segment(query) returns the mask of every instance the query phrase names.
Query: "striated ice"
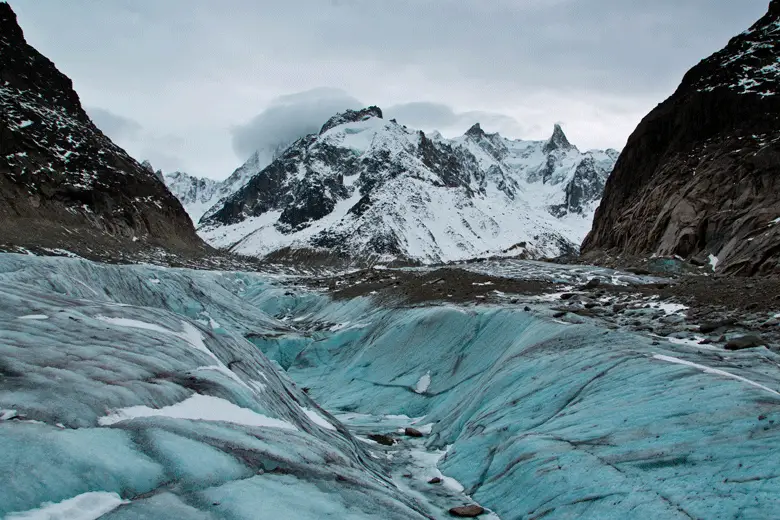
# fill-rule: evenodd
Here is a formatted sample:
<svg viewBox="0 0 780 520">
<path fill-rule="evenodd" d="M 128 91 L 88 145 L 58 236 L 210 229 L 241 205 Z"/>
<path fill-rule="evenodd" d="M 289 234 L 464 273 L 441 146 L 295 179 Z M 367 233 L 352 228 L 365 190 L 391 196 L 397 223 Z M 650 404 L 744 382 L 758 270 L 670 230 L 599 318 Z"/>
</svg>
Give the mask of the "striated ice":
<svg viewBox="0 0 780 520">
<path fill-rule="evenodd" d="M 561 324 L 514 308 L 488 305 L 471 306 L 383 307 L 368 297 L 333 301 L 327 295 L 283 284 L 264 275 L 95 264 L 79 259 L 0 254 L 0 417 L 0 516 L 37 510 L 90 493 L 114 493 L 122 503 L 102 517 L 109 520 L 141 518 L 447 518 L 444 499 L 464 488 L 455 505 L 476 501 L 503 519 L 535 518 L 772 518 L 780 507 L 777 468 L 780 464 L 780 355 L 768 349 L 731 352 L 600 328 L 592 324 Z M 570 266 L 546 271 L 576 283 L 594 276 L 606 277 L 603 270 Z M 387 449 L 360 439 L 371 433 L 395 435 L 401 442 Z M 541 265 L 513 264 L 511 276 L 545 271 Z M 411 440 L 397 432 L 412 425 L 425 435 Z M 440 475 L 445 485 L 431 490 L 424 478 Z M 265 417 L 296 428 L 268 427 Z M 34 313 L 46 315 L 46 320 L 18 320 Z"/>
</svg>

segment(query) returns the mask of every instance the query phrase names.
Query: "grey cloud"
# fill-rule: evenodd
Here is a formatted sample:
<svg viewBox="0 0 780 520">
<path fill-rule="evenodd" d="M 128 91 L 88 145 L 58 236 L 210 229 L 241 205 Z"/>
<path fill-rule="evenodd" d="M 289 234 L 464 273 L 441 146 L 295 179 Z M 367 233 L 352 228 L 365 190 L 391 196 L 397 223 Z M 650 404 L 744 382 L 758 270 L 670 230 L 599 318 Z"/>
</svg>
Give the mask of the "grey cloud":
<svg viewBox="0 0 780 520">
<path fill-rule="evenodd" d="M 413 67 L 438 81 L 485 82 L 514 82 L 519 89 L 553 88 L 562 90 L 587 89 L 616 93 L 645 92 L 673 88 L 686 70 L 700 59 L 724 45 L 735 32 L 742 30 L 766 10 L 767 0 L 744 0 L 728 2 L 721 0 L 661 0 L 650 2 L 643 0 L 551 1 L 514 1 L 450 0 L 440 1 L 398 0 L 391 3 L 368 0 L 323 4 L 317 0 L 300 0 L 276 5 L 272 16 L 260 21 L 262 40 L 272 52 L 287 59 L 304 56 L 339 61 L 377 62 L 396 67 Z"/>
<path fill-rule="evenodd" d="M 240 158 L 246 158 L 257 150 L 274 151 L 277 147 L 289 144 L 300 137 L 318 131 L 327 119 L 338 112 L 362 107 L 362 103 L 342 90 L 327 88 L 318 88 L 302 92 L 278 97 L 264 110 L 247 123 L 232 128 L 232 141 L 234 150 Z"/>
<path fill-rule="evenodd" d="M 161 169 L 165 173 L 185 169 L 187 169 L 182 167 L 187 164 L 185 159 L 178 155 L 162 151 L 158 148 L 146 147 L 142 147 L 138 155 L 137 160 L 141 161 L 145 160 L 149 162 L 155 170 Z"/>
<path fill-rule="evenodd" d="M 111 3 L 88 0 L 10 0 L 29 41 L 69 76 L 86 106 L 101 107 L 113 115 L 129 114 L 145 128 L 93 113 L 98 125 L 130 151 L 139 154 L 148 148 L 187 160 L 176 168 L 217 178 L 226 176 L 254 149 L 274 146 L 316 129 L 334 111 L 375 103 L 411 126 L 460 132 L 474 122 L 512 137 L 546 138 L 555 120 L 565 120 L 567 136 L 580 147 L 620 147 L 642 117 L 676 88 L 685 72 L 765 13 L 769 0 L 393 0 L 290 0 L 283 2 L 272 0 L 119 0 Z M 321 85 L 335 86 L 352 94 L 315 92 L 310 99 L 278 96 Z M 155 135 L 182 135 L 184 144 L 173 147 Z M 435 101 L 405 108 L 413 100 Z"/>
<path fill-rule="evenodd" d="M 88 114 L 96 126 L 105 134 L 113 140 L 119 141 L 136 139 L 142 131 L 141 124 L 130 118 L 119 115 L 105 109 L 96 107 L 87 107 L 85 110 Z"/>
<path fill-rule="evenodd" d="M 179 154 L 185 143 L 184 138 L 171 134 L 164 134 L 158 135 L 145 129 L 138 121 L 98 107 L 87 107 L 85 110 L 98 128 L 113 141 L 124 149 L 139 161 L 149 160 L 155 169 L 161 169 L 168 171 L 183 168 L 188 162 Z"/>
<path fill-rule="evenodd" d="M 273 101 L 268 107 L 246 124 L 234 127 L 232 131 L 234 151 L 241 158 L 246 158 L 257 150 L 273 152 L 278 146 L 286 146 L 298 138 L 311 133 L 316 133 L 330 117 L 347 109 L 358 109 L 374 103 L 362 102 L 342 90 L 326 88 L 318 88 L 303 92 L 282 96 Z M 478 122 L 488 131 L 497 131 L 508 136 L 518 136 L 527 131 L 513 117 L 486 111 L 470 111 L 458 112 L 451 106 L 441 103 L 420 101 L 393 105 L 389 107 L 382 107 L 385 119 L 396 119 L 399 123 L 427 131 L 438 130 L 445 134 L 461 133 Z"/>
</svg>

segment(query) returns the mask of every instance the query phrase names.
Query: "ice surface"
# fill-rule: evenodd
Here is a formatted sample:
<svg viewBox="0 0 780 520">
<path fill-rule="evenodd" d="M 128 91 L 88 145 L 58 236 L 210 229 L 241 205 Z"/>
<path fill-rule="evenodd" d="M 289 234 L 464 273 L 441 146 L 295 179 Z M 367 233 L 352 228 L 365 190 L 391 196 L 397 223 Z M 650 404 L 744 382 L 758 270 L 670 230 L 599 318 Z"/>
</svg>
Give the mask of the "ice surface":
<svg viewBox="0 0 780 520">
<path fill-rule="evenodd" d="M 502 518 L 772 518 L 780 506 L 780 449 L 780 356 L 766 349 L 730 352 L 583 325 L 561 324 L 512 308 L 477 306 L 380 307 L 369 298 L 333 301 L 323 294 L 276 282 L 261 274 L 208 272 L 138 266 L 98 265 L 79 259 L 0 254 L 0 447 L 0 516 L 37 510 L 88 493 L 115 493 L 123 502 L 104 518 L 194 518 L 447 518 L 446 507 L 475 500 Z M 514 266 L 508 276 L 532 273 L 566 277 L 574 284 L 609 272 L 583 267 Z M 359 440 L 371 433 L 395 435 L 400 442 L 386 448 Z M 411 440 L 398 432 L 409 425 L 424 431 L 425 437 Z M 445 484 L 435 489 L 424 478 L 441 474 Z M 17 319 L 28 315 L 47 315 L 47 320 Z M 642 283 L 645 279 L 619 278 L 619 283 Z M 293 427 L 269 427 L 265 418 Z"/>
<path fill-rule="evenodd" d="M 441 450 L 453 445 L 438 465 L 442 473 L 459 481 L 479 503 L 494 510 L 502 518 L 688 518 L 763 517 L 780 504 L 780 486 L 775 485 L 773 467 L 780 458 L 774 445 L 779 435 L 773 410 L 779 404 L 780 356 L 771 352 L 734 354 L 669 343 L 653 346 L 651 338 L 600 329 L 587 325 L 556 324 L 516 310 L 483 306 L 466 310 L 444 307 L 362 311 L 352 318 L 374 324 L 364 330 L 333 333 L 332 337 L 314 342 L 300 353 L 288 372 L 294 380 L 311 387 L 310 394 L 327 409 L 426 417 L 420 423 L 434 423 L 427 447 Z M 441 382 L 422 396 L 415 392 L 421 366 L 430 371 L 432 380 Z M 308 318 L 309 323 L 332 321 L 326 308 Z"/>
<path fill-rule="evenodd" d="M 255 336 L 274 338 L 293 330 L 261 309 L 262 304 L 279 314 L 315 303 L 308 295 L 283 296 L 289 290 L 271 285 L 266 278 L 242 273 L 203 272 L 142 266 L 97 265 L 80 259 L 48 258 L 3 254 L 0 259 L 0 464 L 6 470 L 0 478 L 0 516 L 38 510 L 89 493 L 113 494 L 123 501 L 104 518 L 256 518 L 266 498 L 273 497 L 271 512 L 281 518 L 300 518 L 322 509 L 342 518 L 422 518 L 419 506 L 394 486 L 360 441 L 350 435 L 245 338 Z M 47 320 L 18 320 L 18 316 L 47 315 Z M 241 491 L 250 481 L 256 492 L 245 496 Z M 229 504 L 215 505 L 217 496 L 230 497 Z"/>
<path fill-rule="evenodd" d="M 709 258 L 709 263 L 713 271 L 715 271 L 719 261 L 718 257 L 710 253 Z"/>
</svg>

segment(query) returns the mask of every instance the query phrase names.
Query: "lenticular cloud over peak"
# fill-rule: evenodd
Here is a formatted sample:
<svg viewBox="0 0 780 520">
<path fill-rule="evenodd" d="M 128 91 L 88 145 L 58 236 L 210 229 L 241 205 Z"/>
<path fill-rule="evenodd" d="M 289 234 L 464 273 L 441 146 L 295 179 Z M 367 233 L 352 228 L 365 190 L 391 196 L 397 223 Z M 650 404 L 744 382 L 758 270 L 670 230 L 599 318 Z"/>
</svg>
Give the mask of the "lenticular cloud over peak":
<svg viewBox="0 0 780 520">
<path fill-rule="evenodd" d="M 318 131 L 322 124 L 335 113 L 351 109 L 361 108 L 361 102 L 344 91 L 339 89 L 322 87 L 279 97 L 272 101 L 267 108 L 246 123 L 235 126 L 232 130 L 232 142 L 234 150 L 239 157 L 246 158 L 258 150 L 275 150 L 290 144 L 301 136 Z"/>
</svg>

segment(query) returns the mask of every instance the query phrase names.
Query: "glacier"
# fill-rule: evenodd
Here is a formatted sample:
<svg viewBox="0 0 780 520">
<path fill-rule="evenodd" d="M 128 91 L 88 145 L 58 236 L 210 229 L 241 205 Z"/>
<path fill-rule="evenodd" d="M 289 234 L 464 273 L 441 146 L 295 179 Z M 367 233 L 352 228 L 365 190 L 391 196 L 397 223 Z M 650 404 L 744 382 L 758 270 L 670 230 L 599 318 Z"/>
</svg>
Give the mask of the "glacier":
<svg viewBox="0 0 780 520">
<path fill-rule="evenodd" d="M 343 301 L 304 286 L 291 274 L 204 271 L 143 265 L 105 265 L 79 259 L 0 254 L 0 463 L 0 517 L 47 518 L 59 511 L 78 511 L 82 518 L 448 518 L 447 508 L 475 502 L 488 509 L 484 518 L 772 518 L 780 505 L 778 406 L 780 402 L 780 355 L 765 348 L 728 352 L 605 328 L 593 319 L 576 325 L 548 318 L 542 301 L 531 306 L 430 304 L 415 306 L 382 304 L 366 296 Z M 377 433 L 392 437 L 392 446 L 371 440 Z M 400 432 L 414 427 L 424 435 L 415 439 Z M 528 275 L 516 267 L 507 276 Z M 643 282 L 615 277 L 620 284 Z M 529 271 L 546 269 L 534 262 Z"/>
</svg>

